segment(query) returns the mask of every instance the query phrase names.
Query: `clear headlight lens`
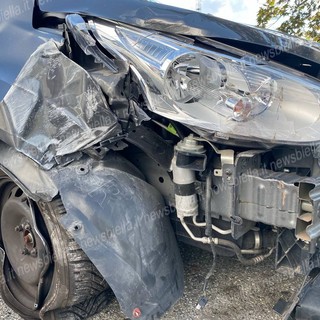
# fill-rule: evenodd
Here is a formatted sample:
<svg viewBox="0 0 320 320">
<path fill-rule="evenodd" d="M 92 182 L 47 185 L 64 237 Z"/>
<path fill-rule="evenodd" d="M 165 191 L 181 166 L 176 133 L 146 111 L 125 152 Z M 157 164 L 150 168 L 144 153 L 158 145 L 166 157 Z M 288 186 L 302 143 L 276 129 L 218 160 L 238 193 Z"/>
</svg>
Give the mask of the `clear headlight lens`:
<svg viewBox="0 0 320 320">
<path fill-rule="evenodd" d="M 276 81 L 266 74 L 259 73 L 247 66 L 243 67 L 231 62 L 220 59 L 216 59 L 196 53 L 183 55 L 172 62 L 165 74 L 164 80 L 165 86 L 165 92 L 175 103 L 201 103 L 214 110 L 220 114 L 238 121 L 244 121 L 263 112 L 270 106 L 274 99 L 276 91 Z"/>
<path fill-rule="evenodd" d="M 126 57 L 132 68 L 140 80 L 148 102 L 150 110 L 166 117 L 226 138 L 233 137 L 245 139 L 253 139 L 284 143 L 304 143 L 320 141 L 320 94 L 319 81 L 306 77 L 301 74 L 275 64 L 255 63 L 248 63 L 248 59 L 243 59 L 205 49 L 152 32 L 105 23 L 103 24 L 90 22 L 91 30 L 98 41 L 102 44 L 113 47 Z"/>
</svg>

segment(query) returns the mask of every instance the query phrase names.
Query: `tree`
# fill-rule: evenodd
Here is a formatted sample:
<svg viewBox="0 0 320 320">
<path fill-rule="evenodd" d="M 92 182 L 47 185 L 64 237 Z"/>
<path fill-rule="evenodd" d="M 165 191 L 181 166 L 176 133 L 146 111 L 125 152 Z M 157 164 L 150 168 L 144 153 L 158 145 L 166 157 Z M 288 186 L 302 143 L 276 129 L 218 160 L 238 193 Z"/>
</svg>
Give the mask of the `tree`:
<svg viewBox="0 0 320 320">
<path fill-rule="evenodd" d="M 277 29 L 292 35 L 306 38 L 315 41 L 320 42 L 320 0 L 265 0 L 266 2 L 260 7 L 257 18 L 258 26 L 265 28 L 270 28 L 277 24 L 281 24 Z"/>
</svg>

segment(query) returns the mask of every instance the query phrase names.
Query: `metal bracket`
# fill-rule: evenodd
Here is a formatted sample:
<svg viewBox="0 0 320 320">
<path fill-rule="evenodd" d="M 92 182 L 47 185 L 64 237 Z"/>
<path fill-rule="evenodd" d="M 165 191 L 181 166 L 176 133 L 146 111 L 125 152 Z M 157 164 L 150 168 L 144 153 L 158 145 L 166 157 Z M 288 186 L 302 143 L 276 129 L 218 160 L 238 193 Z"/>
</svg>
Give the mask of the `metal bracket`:
<svg viewBox="0 0 320 320">
<path fill-rule="evenodd" d="M 234 165 L 234 150 L 229 149 L 227 150 L 221 150 L 215 149 L 215 153 L 216 151 L 221 157 L 221 166 L 223 169 L 224 165 Z M 214 173 L 215 176 L 222 177 L 223 175 L 223 170 L 221 169 L 214 169 L 213 173 Z"/>
</svg>

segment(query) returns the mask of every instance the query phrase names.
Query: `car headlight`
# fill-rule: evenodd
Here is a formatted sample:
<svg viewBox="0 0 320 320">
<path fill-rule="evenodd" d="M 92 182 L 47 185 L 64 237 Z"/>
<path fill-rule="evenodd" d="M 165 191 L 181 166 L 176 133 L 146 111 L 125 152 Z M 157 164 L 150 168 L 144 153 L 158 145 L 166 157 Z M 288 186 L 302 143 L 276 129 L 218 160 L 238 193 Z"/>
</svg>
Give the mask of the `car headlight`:
<svg viewBox="0 0 320 320">
<path fill-rule="evenodd" d="M 275 97 L 277 83 L 269 74 L 258 72 L 249 66 L 243 68 L 239 65 L 233 62 L 204 55 L 200 53 L 189 53 L 181 56 L 172 61 L 170 65 L 167 69 L 164 78 L 164 92 L 174 103 L 185 104 L 191 104 L 196 103 L 201 104 L 205 107 L 211 109 L 227 118 L 231 118 L 237 121 L 245 121 L 261 113 L 270 107 Z"/>
<path fill-rule="evenodd" d="M 181 41 L 155 32 L 104 22 L 97 22 L 91 21 L 88 26 L 95 37 L 106 49 L 111 48 L 126 58 L 141 82 L 150 110 L 165 117 L 225 138 L 250 139 L 279 143 L 307 143 L 320 141 L 320 94 L 319 81 L 274 63 L 251 62 L 246 59 L 201 48 L 187 41 Z"/>
</svg>

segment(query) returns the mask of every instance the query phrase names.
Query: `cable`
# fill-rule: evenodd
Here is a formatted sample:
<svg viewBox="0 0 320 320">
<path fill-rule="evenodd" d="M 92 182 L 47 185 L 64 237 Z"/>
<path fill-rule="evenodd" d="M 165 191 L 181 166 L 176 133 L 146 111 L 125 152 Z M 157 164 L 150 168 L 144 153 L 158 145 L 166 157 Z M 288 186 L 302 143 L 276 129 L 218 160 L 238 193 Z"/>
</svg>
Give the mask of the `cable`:
<svg viewBox="0 0 320 320">
<path fill-rule="evenodd" d="M 208 237 L 212 238 L 212 228 L 211 209 L 211 197 L 212 177 L 212 173 L 210 170 L 206 179 L 206 189 L 205 208 L 205 214 L 206 226 L 205 235 Z"/>
<path fill-rule="evenodd" d="M 201 309 L 204 308 L 208 301 L 207 297 L 207 292 L 206 292 L 208 284 L 210 279 L 214 274 L 216 266 L 216 250 L 215 246 L 213 242 L 212 235 L 213 228 L 212 224 L 211 211 L 211 195 L 212 177 L 212 173 L 210 170 L 206 179 L 206 196 L 205 211 L 206 227 L 205 234 L 208 238 L 210 242 L 210 246 L 212 251 L 212 265 L 204 280 L 203 292 L 203 296 L 201 297 L 200 298 L 198 302 L 197 309 Z"/>
</svg>

